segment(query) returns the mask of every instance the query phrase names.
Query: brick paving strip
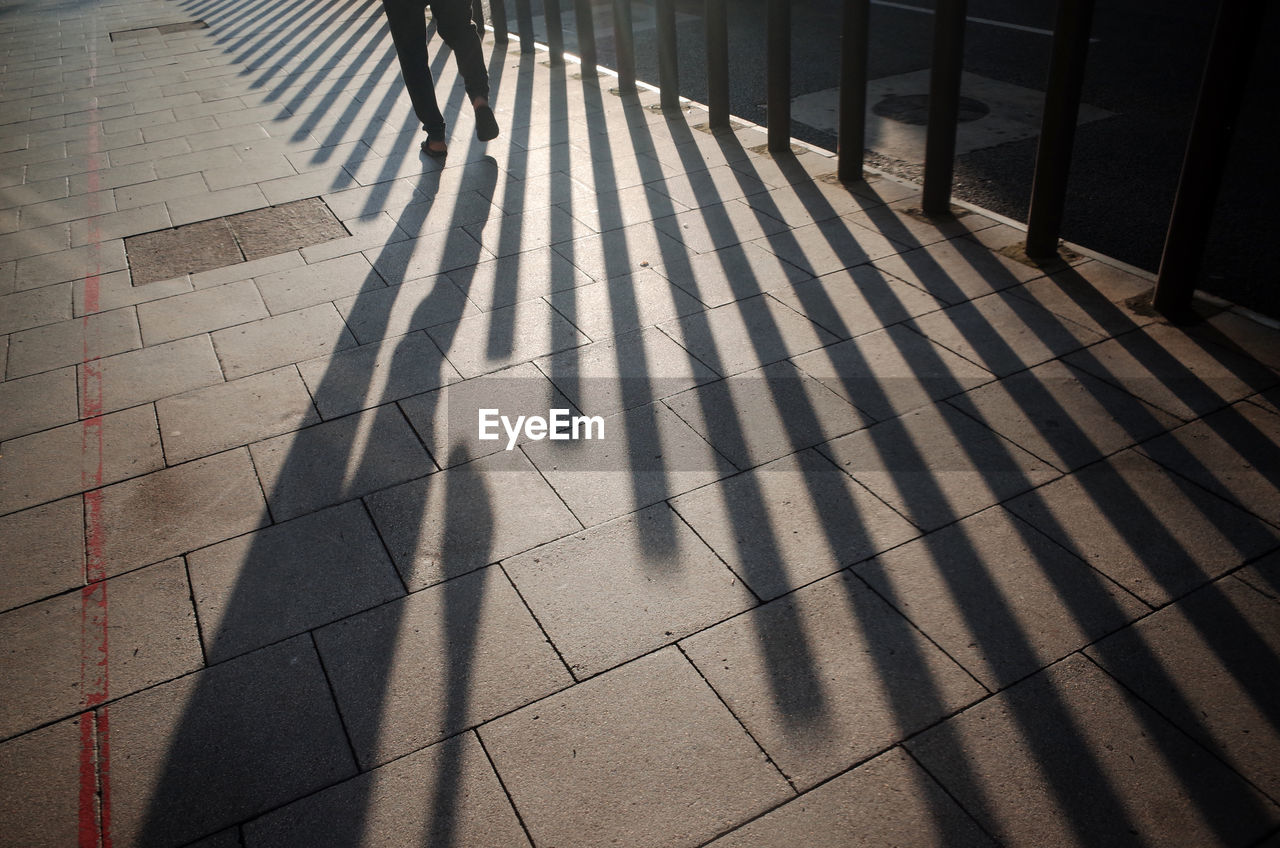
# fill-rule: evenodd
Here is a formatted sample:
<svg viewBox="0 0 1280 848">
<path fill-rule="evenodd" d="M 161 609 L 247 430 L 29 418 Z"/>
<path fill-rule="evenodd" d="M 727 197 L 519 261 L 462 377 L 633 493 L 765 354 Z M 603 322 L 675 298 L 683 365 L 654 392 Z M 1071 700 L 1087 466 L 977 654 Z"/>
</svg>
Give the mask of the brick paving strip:
<svg viewBox="0 0 1280 848">
<path fill-rule="evenodd" d="M 82 454 L 86 544 L 85 586 L 82 590 L 81 655 L 81 694 L 84 710 L 80 715 L 80 776 L 78 840 L 80 848 L 112 845 L 110 821 L 110 729 L 108 701 L 110 697 L 108 572 L 104 558 L 101 486 L 103 482 L 103 383 L 97 355 L 92 349 L 88 317 L 99 309 L 100 263 L 97 252 L 101 234 L 91 225 L 98 211 L 92 207 L 99 183 L 99 170 L 95 167 L 88 171 L 90 234 L 88 243 L 93 270 L 84 280 L 85 327 L 81 390 L 84 434 Z M 89 108 L 87 147 L 91 162 L 97 152 L 97 103 Z M 90 89 L 97 75 L 96 48 L 90 39 Z"/>
</svg>

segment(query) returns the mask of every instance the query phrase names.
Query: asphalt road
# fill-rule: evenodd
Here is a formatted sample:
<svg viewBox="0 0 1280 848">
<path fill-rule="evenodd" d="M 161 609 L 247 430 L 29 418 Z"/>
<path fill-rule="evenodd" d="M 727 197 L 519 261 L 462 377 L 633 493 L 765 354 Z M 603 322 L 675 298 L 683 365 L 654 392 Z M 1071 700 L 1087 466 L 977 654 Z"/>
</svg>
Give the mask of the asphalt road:
<svg viewBox="0 0 1280 848">
<path fill-rule="evenodd" d="M 1097 4 L 1083 100 L 1111 114 L 1078 127 L 1062 237 L 1149 271 L 1157 270 L 1217 5 L 1203 0 L 1104 0 Z M 1235 302 L 1280 318 L 1280 267 L 1258 246 L 1267 244 L 1280 220 L 1267 198 L 1280 187 L 1275 138 L 1280 72 L 1274 62 L 1255 61 L 1245 109 L 1214 226 L 1201 286 Z M 964 70 L 997 83 L 1041 91 L 1047 78 L 1055 2 L 1043 0 L 969 0 Z M 957 159 L 955 196 L 1018 220 L 1025 220 L 1035 156 L 1034 136 L 963 152 Z M 933 28 L 933 0 L 872 0 L 870 79 L 882 80 L 929 69 Z M 794 0 L 792 89 L 796 98 L 838 86 L 841 0 Z M 729 0 L 732 113 L 765 124 L 765 0 Z M 707 99 L 700 0 L 677 0 L 681 94 L 703 103 Z M 635 2 L 637 77 L 657 81 L 655 32 L 643 22 L 652 17 L 651 2 Z M 795 121 L 792 136 L 834 150 L 834 132 Z M 869 161 L 906 176 L 918 176 L 919 163 L 876 155 Z M 601 65 L 614 66 L 612 36 L 599 23 L 596 28 Z M 1264 45 L 1280 34 L 1280 4 L 1272 4 Z M 511 23 L 515 27 L 514 2 L 507 0 Z M 568 24 L 574 19 L 568 7 L 563 15 Z"/>
</svg>

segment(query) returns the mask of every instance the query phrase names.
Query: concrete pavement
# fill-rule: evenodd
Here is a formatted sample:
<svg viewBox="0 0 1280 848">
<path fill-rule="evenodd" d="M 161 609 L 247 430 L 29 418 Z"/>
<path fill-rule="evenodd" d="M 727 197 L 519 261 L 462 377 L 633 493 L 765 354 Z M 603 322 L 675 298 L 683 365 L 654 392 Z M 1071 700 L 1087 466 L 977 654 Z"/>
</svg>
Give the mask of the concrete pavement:
<svg viewBox="0 0 1280 848">
<path fill-rule="evenodd" d="M 502 136 L 479 145 L 447 54 L 432 65 L 451 130 L 447 161 L 424 158 L 377 2 L 5 0 L 0 6 L 0 375 L 0 845 L 247 846 L 1275 845 L 1280 824 L 1280 349 L 1276 331 L 1217 304 L 1196 327 L 1173 327 L 1137 306 L 1150 281 L 1080 252 L 1049 269 L 1018 261 L 1019 230 L 976 209 L 942 222 L 922 218 L 917 187 L 880 177 L 846 188 L 833 179 L 835 161 L 812 150 L 772 159 L 756 127 L 713 136 L 697 106 L 674 116 L 537 54 L 495 48 L 489 60 Z M 584 420 L 579 439 L 552 439 L 536 422 L 560 408 Z M 484 439 L 482 409 L 508 420 Z"/>
</svg>

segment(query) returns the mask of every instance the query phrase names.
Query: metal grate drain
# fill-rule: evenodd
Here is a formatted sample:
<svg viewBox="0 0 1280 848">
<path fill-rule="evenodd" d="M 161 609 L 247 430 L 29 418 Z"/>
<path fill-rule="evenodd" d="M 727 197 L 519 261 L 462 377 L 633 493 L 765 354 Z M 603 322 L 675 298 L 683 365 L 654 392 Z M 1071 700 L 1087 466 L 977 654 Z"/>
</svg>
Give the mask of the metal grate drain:
<svg viewBox="0 0 1280 848">
<path fill-rule="evenodd" d="M 349 232 L 320 198 L 314 197 L 280 205 L 129 237 L 124 240 L 132 281 L 135 286 L 229 266 L 349 236 Z"/>
<path fill-rule="evenodd" d="M 164 35 L 208 28 L 208 24 L 202 20 L 193 20 L 111 32 L 109 38 L 113 41 L 144 35 L 159 34 Z"/>
</svg>

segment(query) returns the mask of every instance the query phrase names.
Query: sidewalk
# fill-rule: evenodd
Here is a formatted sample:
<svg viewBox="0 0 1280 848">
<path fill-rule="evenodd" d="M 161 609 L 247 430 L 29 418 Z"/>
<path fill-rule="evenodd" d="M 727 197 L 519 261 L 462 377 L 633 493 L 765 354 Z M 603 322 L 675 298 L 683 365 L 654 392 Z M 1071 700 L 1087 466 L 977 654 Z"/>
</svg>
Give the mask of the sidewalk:
<svg viewBox="0 0 1280 848">
<path fill-rule="evenodd" d="M 835 160 L 810 150 L 774 160 L 755 127 L 713 136 L 697 107 L 673 116 L 536 54 L 494 51 L 490 66 L 502 136 L 479 145 L 449 56 L 432 66 L 451 129 L 447 161 L 425 158 L 376 0 L 67 0 L 0 0 L 0 773 L 0 846 L 425 846 L 1280 845 L 1280 334 L 1228 309 L 1185 329 L 1128 306 L 1150 282 L 1082 254 L 1048 270 L 1017 261 L 1018 229 L 973 210 L 938 225 L 919 216 L 917 188 L 877 177 L 847 189 L 834 180 Z M 601 438 L 478 437 L 481 409 L 508 417 L 598 416 Z"/>
</svg>

